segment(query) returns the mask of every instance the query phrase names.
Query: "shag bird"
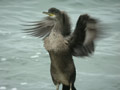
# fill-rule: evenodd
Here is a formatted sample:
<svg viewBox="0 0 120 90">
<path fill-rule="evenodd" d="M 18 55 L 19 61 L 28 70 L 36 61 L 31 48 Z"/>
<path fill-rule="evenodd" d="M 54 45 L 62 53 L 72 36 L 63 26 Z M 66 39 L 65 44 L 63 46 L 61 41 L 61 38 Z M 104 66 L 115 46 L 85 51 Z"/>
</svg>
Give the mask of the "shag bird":
<svg viewBox="0 0 120 90">
<path fill-rule="evenodd" d="M 43 20 L 39 21 L 34 24 L 36 26 L 33 28 L 29 29 L 28 28 L 26 32 L 34 36 L 39 37 L 43 37 L 44 42 L 44 46 L 45 48 L 48 52 L 50 57 L 51 63 L 51 67 L 50 69 L 51 75 L 53 82 L 56 86 L 56 90 L 59 90 L 59 85 L 61 84 L 63 85 L 62 90 L 76 90 L 74 84 L 76 77 L 76 71 L 73 59 L 73 56 L 79 57 L 83 57 L 91 55 L 94 51 L 94 42 L 96 38 L 97 34 L 97 20 L 91 17 L 87 14 L 80 15 L 76 24 L 76 26 L 74 32 L 71 33 L 71 25 L 69 17 L 66 12 L 60 10 L 55 8 L 51 8 L 47 11 L 49 12 L 43 12 L 43 13 L 48 15 Z"/>
</svg>

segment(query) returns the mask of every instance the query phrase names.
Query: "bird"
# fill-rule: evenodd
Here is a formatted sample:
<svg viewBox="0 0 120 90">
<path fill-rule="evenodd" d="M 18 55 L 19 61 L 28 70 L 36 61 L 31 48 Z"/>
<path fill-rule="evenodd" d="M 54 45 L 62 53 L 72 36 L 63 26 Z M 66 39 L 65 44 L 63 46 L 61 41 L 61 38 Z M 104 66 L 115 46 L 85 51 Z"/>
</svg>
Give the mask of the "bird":
<svg viewBox="0 0 120 90">
<path fill-rule="evenodd" d="M 91 55 L 92 55 L 95 50 L 95 40 L 97 37 L 98 28 L 97 27 L 98 23 L 97 19 L 94 18 L 87 14 L 84 14 L 80 15 L 75 26 L 75 28 L 73 32 L 71 28 L 71 23 L 70 18 L 66 12 L 53 7 L 49 9 L 48 10 L 48 11 L 42 13 L 47 15 L 46 17 L 39 21 L 34 22 L 34 24 L 32 24 L 33 28 L 31 28 L 25 29 L 25 32 L 36 37 L 43 38 L 44 44 L 45 49 L 48 51 L 51 63 L 50 64 L 50 69 L 51 77 L 53 82 L 56 87 L 56 90 L 60 90 L 59 89 L 60 84 L 62 84 L 62 90 L 76 90 L 74 83 L 75 83 L 76 77 L 76 70 L 74 62 L 73 57 L 87 57 Z"/>
</svg>

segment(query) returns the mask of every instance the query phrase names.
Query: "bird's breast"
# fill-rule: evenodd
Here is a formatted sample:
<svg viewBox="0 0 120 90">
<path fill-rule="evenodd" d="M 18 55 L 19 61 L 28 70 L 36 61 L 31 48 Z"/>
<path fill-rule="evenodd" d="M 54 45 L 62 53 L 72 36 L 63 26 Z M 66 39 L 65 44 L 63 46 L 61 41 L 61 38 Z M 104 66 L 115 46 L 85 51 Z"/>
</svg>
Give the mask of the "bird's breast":
<svg viewBox="0 0 120 90">
<path fill-rule="evenodd" d="M 44 41 L 44 45 L 47 51 L 61 52 L 68 51 L 69 49 L 68 45 L 68 41 L 60 34 L 56 32 L 51 32 L 51 33 Z"/>
</svg>

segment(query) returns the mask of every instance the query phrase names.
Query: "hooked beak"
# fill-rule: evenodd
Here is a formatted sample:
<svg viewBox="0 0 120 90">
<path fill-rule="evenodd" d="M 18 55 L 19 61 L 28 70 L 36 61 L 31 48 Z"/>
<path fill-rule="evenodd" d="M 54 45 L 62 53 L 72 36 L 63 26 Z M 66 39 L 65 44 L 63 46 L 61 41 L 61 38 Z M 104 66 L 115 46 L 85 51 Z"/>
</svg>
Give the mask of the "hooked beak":
<svg viewBox="0 0 120 90">
<path fill-rule="evenodd" d="M 50 16 L 54 16 L 56 15 L 48 12 L 43 12 L 43 14 L 46 14 Z"/>
</svg>

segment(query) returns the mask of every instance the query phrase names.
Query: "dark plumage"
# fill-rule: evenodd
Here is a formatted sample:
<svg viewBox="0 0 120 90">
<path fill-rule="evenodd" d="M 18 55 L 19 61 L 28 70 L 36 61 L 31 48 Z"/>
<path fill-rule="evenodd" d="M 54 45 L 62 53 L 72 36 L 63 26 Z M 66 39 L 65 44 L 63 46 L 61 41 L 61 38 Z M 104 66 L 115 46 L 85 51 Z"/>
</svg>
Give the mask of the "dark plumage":
<svg viewBox="0 0 120 90">
<path fill-rule="evenodd" d="M 76 24 L 76 25 L 75 29 L 73 33 L 71 33 L 71 27 L 68 15 L 63 11 L 61 11 L 55 8 L 51 8 L 47 11 L 49 12 L 44 12 L 42 13 L 50 15 L 42 20 L 43 21 L 36 22 L 35 26 L 36 26 L 35 28 L 27 29 L 26 32 L 31 34 L 32 35 L 38 37 L 44 37 L 44 45 L 49 54 L 51 61 L 51 69 L 50 69 L 53 82 L 57 86 L 56 90 L 58 90 L 60 84 L 63 84 L 63 86 L 62 90 L 76 90 L 74 86 L 74 84 L 76 76 L 76 71 L 72 56 L 79 56 L 83 57 L 84 56 L 88 56 L 94 52 L 94 41 L 96 37 L 97 33 L 97 29 L 96 26 L 97 22 L 96 19 L 92 18 L 88 15 L 87 14 L 81 15 L 80 16 Z"/>
</svg>

